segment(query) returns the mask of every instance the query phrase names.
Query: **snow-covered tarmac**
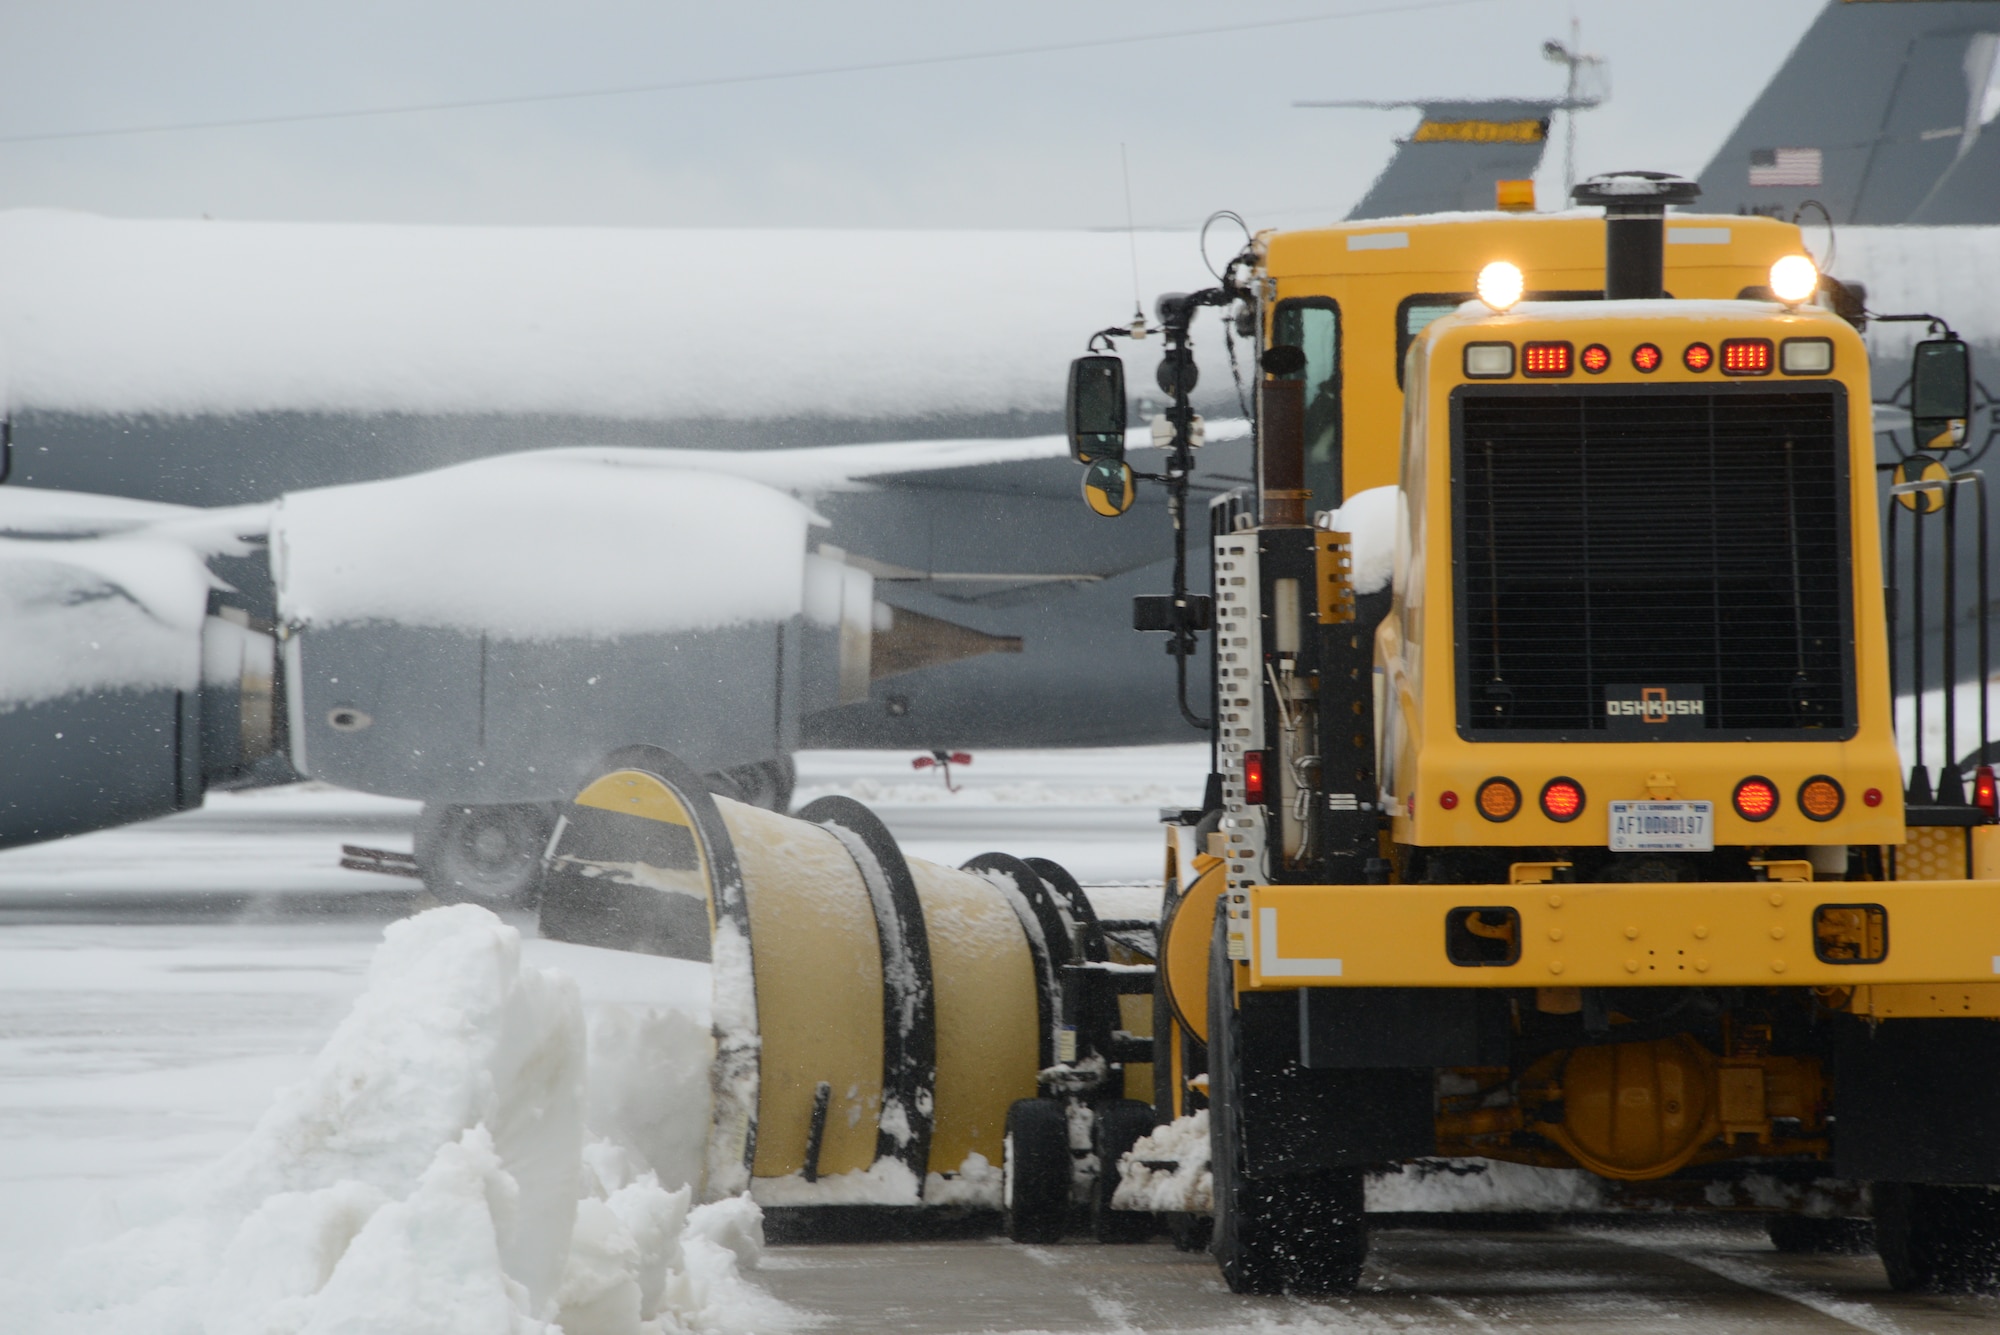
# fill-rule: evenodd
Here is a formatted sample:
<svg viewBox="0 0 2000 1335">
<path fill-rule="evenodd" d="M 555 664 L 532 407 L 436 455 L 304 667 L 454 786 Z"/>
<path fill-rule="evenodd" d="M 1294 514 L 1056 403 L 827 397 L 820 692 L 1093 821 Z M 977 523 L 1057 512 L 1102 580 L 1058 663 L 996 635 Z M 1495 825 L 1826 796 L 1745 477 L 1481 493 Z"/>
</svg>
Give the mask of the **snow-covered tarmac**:
<svg viewBox="0 0 2000 1335">
<path fill-rule="evenodd" d="M 83 1235 L 97 1235 L 117 1219 L 118 1200 L 177 1170 L 212 1161 L 243 1137 L 279 1086 L 298 1077 L 363 987 L 365 966 L 386 922 L 427 902 L 413 882 L 339 868 L 340 843 L 408 849 L 418 804 L 310 786 L 210 796 L 203 809 L 145 824 L 0 853 L 0 1276 L 24 1274 Z M 981 753 L 953 773 L 954 795 L 934 771 L 915 771 L 909 753 L 821 752 L 801 755 L 799 801 L 836 791 L 861 798 L 882 813 L 910 854 L 953 865 L 992 849 L 1054 857 L 1090 881 L 1145 881 L 1159 876 L 1158 808 L 1199 802 L 1207 748 L 1197 745 L 1102 751 Z M 1154 892 L 1135 887 L 1124 894 L 1142 912 Z"/>
<path fill-rule="evenodd" d="M 300 1079 L 358 995 L 384 925 L 424 903 L 412 884 L 337 868 L 340 842 L 407 848 L 415 804 L 304 788 L 212 797 L 205 809 L 144 826 L 0 853 L 0 1279 L 27 1283 L 76 1241 L 118 1233 L 175 1172 L 216 1161 L 244 1139 L 280 1086 Z M 1703 1227 L 1492 1233 L 1399 1230 L 1382 1233 L 1362 1295 L 1326 1303 L 1236 1299 L 1222 1291 L 1211 1262 L 1166 1246 L 1022 1248 L 996 1241 L 772 1248 L 756 1281 L 823 1329 L 934 1332 L 970 1330 L 1627 1331 L 1993 1330 L 2000 1301 L 1889 1296 L 1873 1257 L 1778 1257 L 1754 1229 Z M 875 806 L 911 854 L 953 864 L 990 848 L 1056 858 L 1085 881 L 1130 887 L 1101 894 L 1144 912 L 1159 865 L 1158 809 L 1195 803 L 1206 764 L 1202 746 L 1111 751 L 984 753 L 953 775 L 964 791 L 948 794 L 935 771 L 912 771 L 907 753 L 815 753 L 801 757 L 800 800 L 841 791 Z"/>
</svg>

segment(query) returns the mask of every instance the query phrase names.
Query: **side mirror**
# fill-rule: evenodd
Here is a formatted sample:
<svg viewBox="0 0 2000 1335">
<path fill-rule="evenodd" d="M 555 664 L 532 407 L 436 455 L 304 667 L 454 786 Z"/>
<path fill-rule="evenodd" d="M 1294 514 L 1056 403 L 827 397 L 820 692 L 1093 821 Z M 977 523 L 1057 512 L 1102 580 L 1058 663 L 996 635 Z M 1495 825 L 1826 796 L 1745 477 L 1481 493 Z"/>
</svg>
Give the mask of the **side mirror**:
<svg viewBox="0 0 2000 1335">
<path fill-rule="evenodd" d="M 1096 354 L 1075 359 L 1070 365 L 1065 410 L 1066 427 L 1072 456 L 1077 462 L 1087 464 L 1100 460 L 1123 460 L 1128 417 L 1122 360 L 1116 356 Z"/>
<path fill-rule="evenodd" d="M 1971 415 L 1972 376 L 1968 346 L 1961 339 L 1949 338 L 1920 341 L 1914 348 L 1911 376 L 1911 412 L 1918 448 L 1938 447 L 1947 448 L 1964 443 L 1967 422 Z"/>
</svg>

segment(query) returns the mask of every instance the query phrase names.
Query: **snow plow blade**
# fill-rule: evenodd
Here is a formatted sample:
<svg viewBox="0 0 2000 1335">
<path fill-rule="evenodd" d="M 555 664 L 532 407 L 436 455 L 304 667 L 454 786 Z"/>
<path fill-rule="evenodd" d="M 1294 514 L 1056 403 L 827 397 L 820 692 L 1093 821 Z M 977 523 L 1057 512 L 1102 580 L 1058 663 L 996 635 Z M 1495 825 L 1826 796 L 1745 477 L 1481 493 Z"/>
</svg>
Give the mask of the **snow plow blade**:
<svg viewBox="0 0 2000 1335">
<path fill-rule="evenodd" d="M 637 747 L 616 753 L 566 807 L 549 844 L 540 926 L 554 940 L 712 963 L 714 1056 L 704 1196 L 714 1199 L 748 1189 L 764 1205 L 919 1206 L 929 1197 L 998 1207 L 1004 1125 L 1010 1103 L 1036 1094 L 1038 1071 L 1049 1064 L 1057 984 L 1048 944 L 1062 929 L 1053 901 L 1060 890 L 1017 859 L 984 855 L 975 874 L 905 857 L 877 816 L 852 799 L 825 797 L 792 818 L 711 795 L 696 774 L 663 749 Z"/>
</svg>

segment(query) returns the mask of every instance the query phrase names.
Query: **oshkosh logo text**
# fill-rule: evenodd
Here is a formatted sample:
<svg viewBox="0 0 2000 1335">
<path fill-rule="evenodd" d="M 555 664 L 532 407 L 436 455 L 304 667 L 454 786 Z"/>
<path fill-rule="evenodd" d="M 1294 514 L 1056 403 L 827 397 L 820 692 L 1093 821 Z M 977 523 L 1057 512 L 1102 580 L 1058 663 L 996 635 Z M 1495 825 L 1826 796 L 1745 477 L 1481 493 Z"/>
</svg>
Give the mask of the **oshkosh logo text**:
<svg viewBox="0 0 2000 1335">
<path fill-rule="evenodd" d="M 1700 699 L 1669 699 L 1663 691 L 1656 693 L 1651 687 L 1646 689 L 1641 699 L 1610 699 L 1605 702 L 1607 716 L 1636 717 L 1646 722 L 1663 722 L 1670 717 L 1681 716 L 1705 717 L 1705 701 Z"/>
</svg>

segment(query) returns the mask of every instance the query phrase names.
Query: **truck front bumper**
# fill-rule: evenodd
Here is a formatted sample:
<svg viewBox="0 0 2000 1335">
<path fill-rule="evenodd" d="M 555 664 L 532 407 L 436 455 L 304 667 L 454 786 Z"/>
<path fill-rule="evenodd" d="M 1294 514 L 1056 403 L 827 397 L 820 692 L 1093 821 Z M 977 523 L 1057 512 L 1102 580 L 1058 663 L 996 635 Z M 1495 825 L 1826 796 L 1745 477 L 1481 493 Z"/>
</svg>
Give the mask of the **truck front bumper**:
<svg viewBox="0 0 2000 1335">
<path fill-rule="evenodd" d="M 1780 882 L 1734 883 L 1330 886 L 1274 885 L 1251 887 L 1249 987 L 1487 987 L 1508 988 L 1644 986 L 1879 987 L 1887 985 L 1950 985 L 2000 993 L 2000 887 L 2000 881 Z M 1466 951 L 1450 949 L 1450 925 L 1469 909 L 1481 911 L 1482 937 L 1505 924 L 1506 936 L 1484 962 L 1464 963 Z M 1831 924 L 1854 921 L 1858 909 L 1877 932 L 1875 962 L 1843 961 Z M 1957 1014 L 1992 1014 L 1982 1005 L 1968 1005 Z"/>
</svg>

